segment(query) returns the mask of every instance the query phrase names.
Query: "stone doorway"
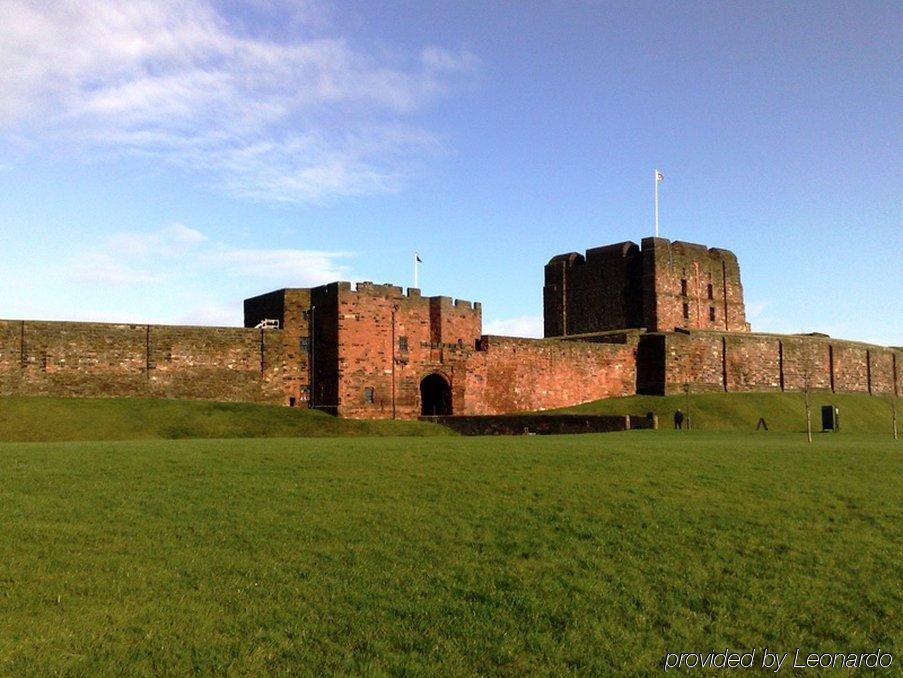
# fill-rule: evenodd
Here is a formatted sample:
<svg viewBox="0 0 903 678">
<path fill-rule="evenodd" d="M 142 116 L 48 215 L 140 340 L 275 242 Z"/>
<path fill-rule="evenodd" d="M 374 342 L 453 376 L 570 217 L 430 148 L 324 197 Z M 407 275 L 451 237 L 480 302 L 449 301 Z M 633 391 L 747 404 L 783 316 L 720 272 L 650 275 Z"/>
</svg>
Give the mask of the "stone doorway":
<svg viewBox="0 0 903 678">
<path fill-rule="evenodd" d="M 450 383 L 440 373 L 434 373 L 425 377 L 420 383 L 421 407 L 421 414 L 425 416 L 452 415 L 452 397 Z"/>
</svg>

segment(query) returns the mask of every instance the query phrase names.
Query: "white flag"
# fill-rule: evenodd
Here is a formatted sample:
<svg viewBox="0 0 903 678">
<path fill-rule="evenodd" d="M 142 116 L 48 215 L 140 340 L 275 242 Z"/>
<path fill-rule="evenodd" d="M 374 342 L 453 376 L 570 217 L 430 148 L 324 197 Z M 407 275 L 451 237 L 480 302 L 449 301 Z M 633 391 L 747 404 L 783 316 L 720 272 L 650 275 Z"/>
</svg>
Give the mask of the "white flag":
<svg viewBox="0 0 903 678">
<path fill-rule="evenodd" d="M 658 182 L 663 181 L 664 177 L 663 173 L 661 171 L 657 170 L 656 171 L 656 179 Z"/>
</svg>

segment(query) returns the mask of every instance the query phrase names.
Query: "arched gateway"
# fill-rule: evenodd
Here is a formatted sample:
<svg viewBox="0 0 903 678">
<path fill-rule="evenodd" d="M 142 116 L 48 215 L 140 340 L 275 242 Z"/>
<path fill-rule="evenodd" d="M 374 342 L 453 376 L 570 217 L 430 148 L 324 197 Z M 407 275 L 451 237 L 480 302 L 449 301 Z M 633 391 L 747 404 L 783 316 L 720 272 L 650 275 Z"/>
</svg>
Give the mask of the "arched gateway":
<svg viewBox="0 0 903 678">
<path fill-rule="evenodd" d="M 420 383 L 421 405 L 421 414 L 426 416 L 445 415 L 452 415 L 452 397 L 450 383 L 440 373 L 432 373 L 424 378 Z"/>
</svg>

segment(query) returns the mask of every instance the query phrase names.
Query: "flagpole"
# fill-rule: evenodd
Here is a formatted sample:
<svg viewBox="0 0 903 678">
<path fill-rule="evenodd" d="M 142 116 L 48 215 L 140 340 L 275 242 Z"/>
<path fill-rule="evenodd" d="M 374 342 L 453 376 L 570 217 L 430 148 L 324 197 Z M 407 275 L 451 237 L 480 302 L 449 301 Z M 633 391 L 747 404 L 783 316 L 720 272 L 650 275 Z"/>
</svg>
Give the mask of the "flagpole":
<svg viewBox="0 0 903 678">
<path fill-rule="evenodd" d="M 414 279 L 413 277 L 414 283 L 414 288 L 417 289 L 419 288 L 418 281 L 418 255 L 415 251 L 413 257 Z"/>
<path fill-rule="evenodd" d="M 654 171 L 654 218 L 655 238 L 659 237 L 659 218 L 658 195 L 658 185 L 659 181 L 658 176 L 658 171 L 656 168 Z"/>
</svg>

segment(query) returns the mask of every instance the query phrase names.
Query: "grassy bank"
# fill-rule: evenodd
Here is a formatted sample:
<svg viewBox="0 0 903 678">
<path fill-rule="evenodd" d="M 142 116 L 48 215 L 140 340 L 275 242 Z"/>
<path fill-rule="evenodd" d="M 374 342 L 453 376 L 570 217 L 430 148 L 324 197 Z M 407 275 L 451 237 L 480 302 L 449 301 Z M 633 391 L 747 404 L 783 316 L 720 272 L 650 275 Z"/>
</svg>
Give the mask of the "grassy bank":
<svg viewBox="0 0 903 678">
<path fill-rule="evenodd" d="M 665 652 L 763 648 L 784 651 L 902 651 L 903 458 L 900 445 L 885 437 L 849 434 L 818 437 L 810 447 L 796 434 L 677 433 L 665 431 L 553 437 L 218 440 L 0 445 L 0 625 L 0 675 L 52 675 L 320 672 L 455 675 L 477 672 L 610 675 L 654 672 Z"/>
<path fill-rule="evenodd" d="M 695 429 L 716 431 L 721 430 L 754 431 L 759 418 L 763 417 L 771 431 L 805 431 L 805 409 L 802 393 L 691 393 L 689 407 Z M 834 394 L 827 392 L 813 392 L 812 397 L 812 418 L 814 431 L 821 431 L 820 405 L 832 404 L 839 408 L 841 431 L 887 433 L 892 431 L 891 405 L 887 396 L 871 396 L 864 394 Z M 662 427 L 673 426 L 673 414 L 677 408 L 687 412 L 687 399 L 685 395 L 670 396 L 634 396 L 600 400 L 554 411 L 560 412 L 606 414 L 642 414 L 652 411 L 658 415 Z"/>
<path fill-rule="evenodd" d="M 449 429 L 432 424 L 413 421 L 360 421 L 341 419 L 317 411 L 271 405 L 159 399 L 116 398 L 0 397 L 0 441 L 53 441 L 215 438 L 301 437 L 320 436 L 397 436 L 450 435 Z"/>
</svg>

